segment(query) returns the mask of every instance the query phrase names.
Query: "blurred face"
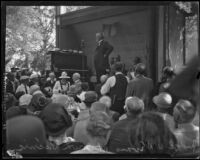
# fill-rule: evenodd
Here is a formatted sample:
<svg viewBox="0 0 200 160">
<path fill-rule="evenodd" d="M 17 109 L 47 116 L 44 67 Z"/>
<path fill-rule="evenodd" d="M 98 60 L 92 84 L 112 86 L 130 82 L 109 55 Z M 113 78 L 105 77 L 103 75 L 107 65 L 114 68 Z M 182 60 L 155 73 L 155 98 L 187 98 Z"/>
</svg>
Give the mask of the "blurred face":
<svg viewBox="0 0 200 160">
<path fill-rule="evenodd" d="M 99 42 L 101 40 L 101 36 L 98 32 L 96 35 L 96 42 Z"/>
<path fill-rule="evenodd" d="M 50 74 L 50 76 L 49 76 L 51 80 L 54 80 L 55 76 L 56 75 Z"/>
<path fill-rule="evenodd" d="M 63 85 L 67 84 L 67 78 L 66 80 L 65 78 L 61 80 L 61 82 Z"/>
</svg>

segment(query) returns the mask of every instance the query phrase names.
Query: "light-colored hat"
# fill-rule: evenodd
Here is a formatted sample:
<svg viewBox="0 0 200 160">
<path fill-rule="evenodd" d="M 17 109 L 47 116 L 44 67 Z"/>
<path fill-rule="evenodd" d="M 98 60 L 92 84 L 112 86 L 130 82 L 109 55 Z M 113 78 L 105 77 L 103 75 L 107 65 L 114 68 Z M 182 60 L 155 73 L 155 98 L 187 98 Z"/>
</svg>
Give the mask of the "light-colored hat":
<svg viewBox="0 0 200 160">
<path fill-rule="evenodd" d="M 172 99 L 171 95 L 165 92 L 163 92 L 153 98 L 153 102 L 160 108 L 170 108 L 172 103 Z"/>
<path fill-rule="evenodd" d="M 33 95 L 34 93 L 35 92 L 41 89 L 40 88 L 38 85 L 32 85 L 30 88 L 30 94 Z"/>
<path fill-rule="evenodd" d="M 67 74 L 66 72 L 62 72 L 61 76 L 59 78 L 63 79 L 68 78 L 70 78 Z"/>
<path fill-rule="evenodd" d="M 29 76 L 21 76 L 20 80 L 24 80 L 29 79 Z"/>
<path fill-rule="evenodd" d="M 32 75 L 31 73 L 30 79 L 37 78 L 38 78 L 38 74 L 33 73 Z"/>
<path fill-rule="evenodd" d="M 43 94 L 44 95 L 42 91 L 40 90 L 38 90 L 34 92 L 33 95 L 35 95 L 39 93 L 39 94 Z"/>
<path fill-rule="evenodd" d="M 135 96 L 133 97 L 127 97 L 126 101 L 125 102 L 125 109 L 127 109 L 131 112 L 133 113 L 139 111 L 141 111 L 141 113 L 144 109 L 144 104 L 143 100 L 142 100 L 139 98 Z"/>
<path fill-rule="evenodd" d="M 32 95 L 28 94 L 24 94 L 26 95 L 22 95 L 19 100 L 19 104 L 20 106 L 25 105 L 29 105 L 31 101 L 32 97 Z"/>
</svg>

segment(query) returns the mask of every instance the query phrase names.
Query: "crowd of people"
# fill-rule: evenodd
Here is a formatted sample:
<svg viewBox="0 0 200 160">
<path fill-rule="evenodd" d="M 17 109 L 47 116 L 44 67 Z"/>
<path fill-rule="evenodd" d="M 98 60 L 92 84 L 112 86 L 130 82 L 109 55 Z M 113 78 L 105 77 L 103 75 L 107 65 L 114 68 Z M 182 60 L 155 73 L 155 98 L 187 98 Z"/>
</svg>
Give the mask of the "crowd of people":
<svg viewBox="0 0 200 160">
<path fill-rule="evenodd" d="M 17 77 L 15 73 L 11 72 L 7 73 L 5 99 L 6 121 L 6 144 L 8 153 L 16 152 L 20 155 L 29 154 L 113 154 L 118 153 L 123 154 L 142 154 L 146 153 L 151 154 L 158 153 L 172 155 L 185 152 L 199 150 L 199 117 L 197 104 L 189 99 L 179 99 L 168 91 L 171 80 L 177 77 L 172 67 L 164 67 L 161 80 L 158 84 L 154 85 L 153 80 L 146 76 L 146 68 L 145 64 L 141 63 L 136 64 L 127 74 L 123 74 L 123 63 L 117 61 L 113 66 L 112 74 L 107 74 L 101 75 L 93 90 L 90 87 L 89 82 L 82 82 L 80 73 L 74 73 L 71 78 L 66 72 L 62 72 L 60 77 L 56 77 L 52 71 L 47 75 L 40 75 L 36 73 L 24 73 Z M 70 83 L 70 78 L 74 82 Z"/>
</svg>

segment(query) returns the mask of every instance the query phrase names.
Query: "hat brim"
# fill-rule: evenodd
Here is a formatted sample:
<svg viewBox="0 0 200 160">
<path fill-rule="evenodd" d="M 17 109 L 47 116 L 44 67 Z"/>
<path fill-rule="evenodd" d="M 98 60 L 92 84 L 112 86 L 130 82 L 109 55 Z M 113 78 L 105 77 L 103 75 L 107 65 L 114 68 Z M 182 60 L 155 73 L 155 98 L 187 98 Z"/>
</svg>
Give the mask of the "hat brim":
<svg viewBox="0 0 200 160">
<path fill-rule="evenodd" d="M 71 77 L 67 76 L 61 76 L 58 78 L 63 79 L 69 79 Z"/>
</svg>

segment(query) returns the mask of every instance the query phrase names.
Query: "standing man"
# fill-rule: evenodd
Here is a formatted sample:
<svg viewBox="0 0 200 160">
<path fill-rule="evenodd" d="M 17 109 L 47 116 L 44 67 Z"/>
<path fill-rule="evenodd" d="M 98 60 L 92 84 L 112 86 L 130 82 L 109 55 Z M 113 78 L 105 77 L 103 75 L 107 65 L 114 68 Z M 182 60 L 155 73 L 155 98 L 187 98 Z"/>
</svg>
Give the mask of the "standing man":
<svg viewBox="0 0 200 160">
<path fill-rule="evenodd" d="M 128 84 L 128 80 L 122 72 L 123 67 L 123 63 L 119 62 L 116 62 L 115 67 L 115 75 L 114 75 L 107 79 L 106 83 L 102 86 L 101 90 L 101 94 L 104 95 L 108 93 L 109 93 L 110 96 L 112 100 L 112 105 L 110 109 L 111 110 L 112 110 L 119 113 L 121 116 L 124 112 L 124 108 L 125 101 L 126 89 Z"/>
<path fill-rule="evenodd" d="M 102 75 L 105 74 L 106 70 L 110 68 L 109 61 L 109 56 L 113 50 L 113 46 L 112 46 L 106 41 L 104 39 L 103 33 L 97 33 L 96 36 L 97 47 L 95 51 L 94 62 L 94 64 L 96 72 L 98 83 L 100 79 L 101 74 Z"/>
<path fill-rule="evenodd" d="M 146 69 L 146 68 L 145 64 L 139 63 L 137 65 L 135 70 L 136 78 L 130 81 L 128 85 L 126 93 L 126 97 L 135 96 L 143 100 L 145 105 L 145 110 L 149 110 L 149 103 L 152 97 L 153 86 L 153 82 L 152 79 L 145 77 Z"/>
</svg>

